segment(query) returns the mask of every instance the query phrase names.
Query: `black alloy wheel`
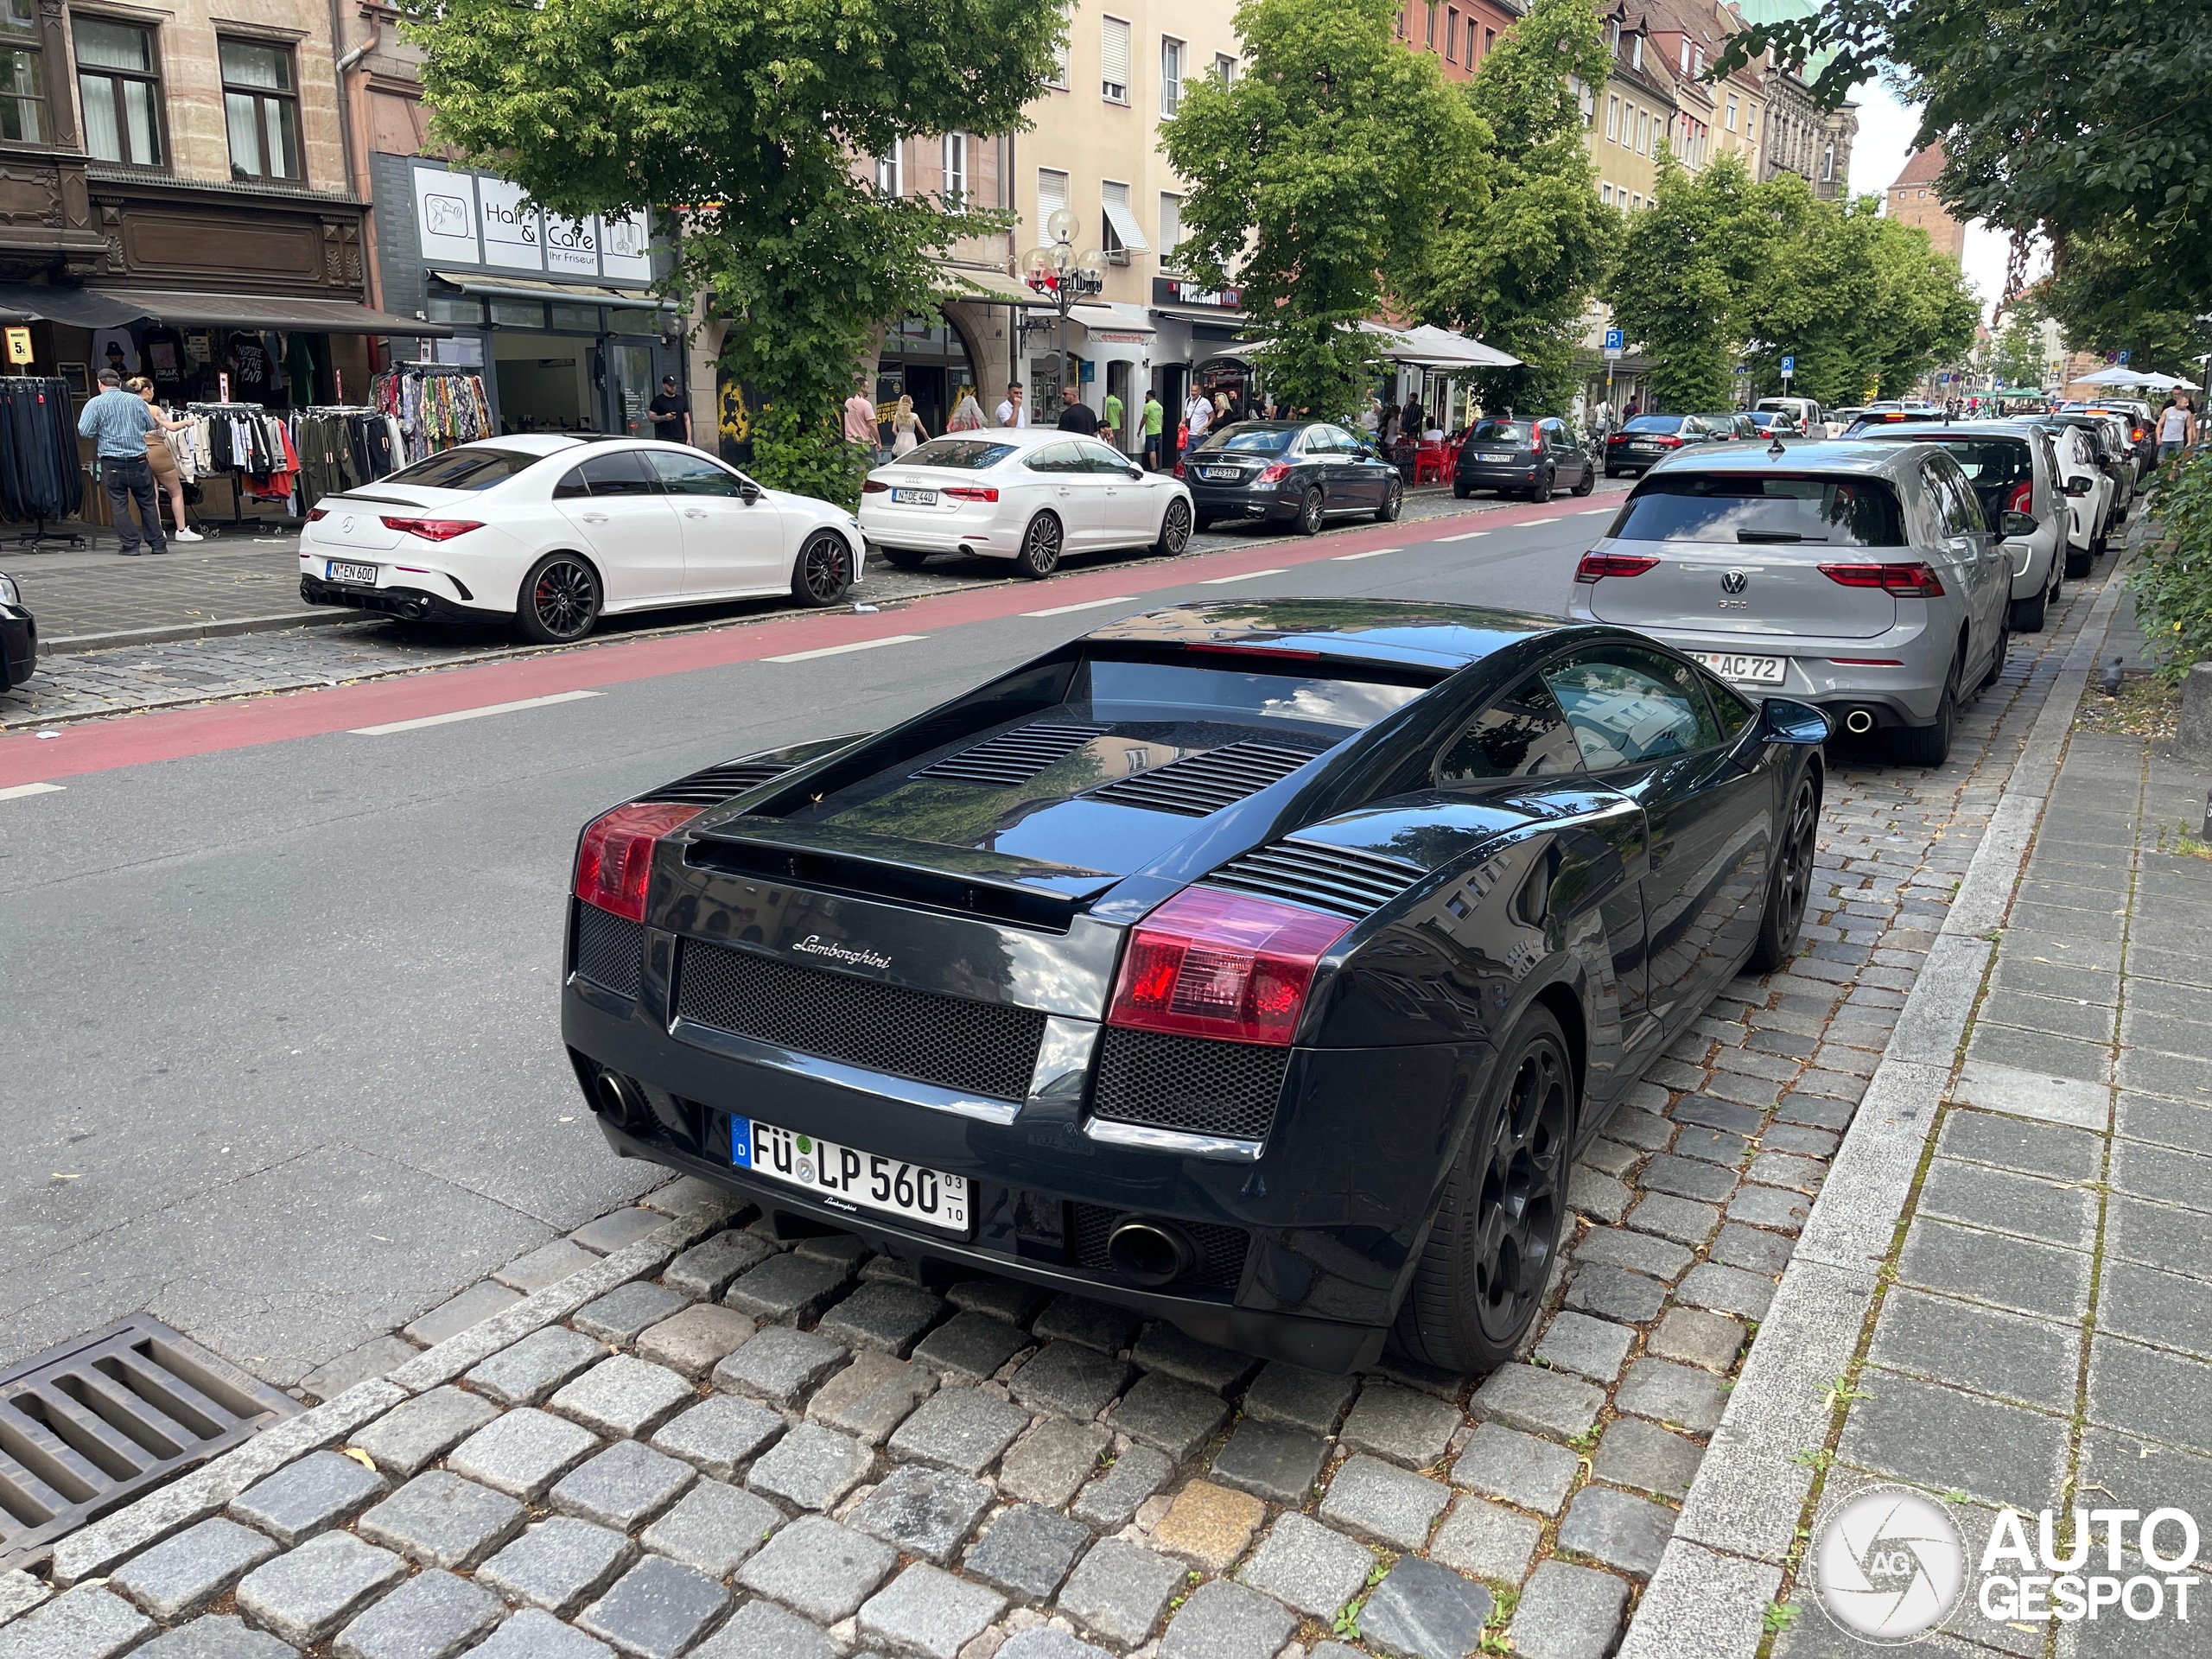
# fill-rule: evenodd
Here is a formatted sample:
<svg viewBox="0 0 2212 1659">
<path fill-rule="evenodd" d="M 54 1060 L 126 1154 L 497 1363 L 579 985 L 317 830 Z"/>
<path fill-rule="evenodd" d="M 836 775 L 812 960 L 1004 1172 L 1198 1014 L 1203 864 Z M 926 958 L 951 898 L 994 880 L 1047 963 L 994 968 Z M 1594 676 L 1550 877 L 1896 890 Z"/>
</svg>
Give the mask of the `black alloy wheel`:
<svg viewBox="0 0 2212 1659">
<path fill-rule="evenodd" d="M 582 639 L 591 632 L 598 618 L 601 601 L 599 580 L 588 563 L 578 555 L 556 552 L 540 560 L 524 579 L 518 613 L 518 630 L 528 639 L 539 644 L 563 644 Z"/>
<path fill-rule="evenodd" d="M 1059 519 L 1048 511 L 1037 513 L 1026 529 L 1015 562 L 1017 572 L 1030 578 L 1042 578 L 1051 575 L 1059 564 L 1063 549 L 1063 531 Z"/>
<path fill-rule="evenodd" d="M 1403 503 L 1403 487 L 1401 481 L 1394 476 L 1387 480 L 1382 503 L 1376 515 L 1376 522 L 1387 524 L 1396 521 L 1402 514 Z"/>
<path fill-rule="evenodd" d="M 837 604 L 848 595 L 852 582 L 849 550 L 843 538 L 832 531 L 817 531 L 804 545 L 794 567 L 791 587 L 794 598 L 804 606 L 818 608 Z"/>
<path fill-rule="evenodd" d="M 1192 526 L 1192 515 L 1190 505 L 1179 496 L 1170 499 L 1164 512 L 1160 533 L 1150 550 L 1155 555 L 1171 556 L 1180 555 L 1187 546 Z"/>
<path fill-rule="evenodd" d="M 1501 1049 L 1499 1062 L 1465 1145 L 1451 1172 L 1413 1281 L 1394 1325 L 1394 1341 L 1408 1356 L 1458 1374 L 1486 1372 L 1510 1359 L 1537 1314 L 1567 1219 L 1564 1192 L 1576 1084 L 1566 1040 L 1555 1019 L 1542 1007 L 1529 1008 Z"/>
<path fill-rule="evenodd" d="M 1770 972 L 1783 968 L 1792 957 L 1809 895 L 1816 855 L 1820 792 L 1809 766 L 1796 790 L 1776 848 L 1771 880 L 1758 939 L 1749 965 L 1753 971 Z"/>
<path fill-rule="evenodd" d="M 1309 537 L 1318 534 L 1322 528 L 1325 516 L 1323 492 L 1319 486 L 1310 486 L 1302 498 L 1296 522 L 1296 529 L 1300 535 Z"/>
</svg>

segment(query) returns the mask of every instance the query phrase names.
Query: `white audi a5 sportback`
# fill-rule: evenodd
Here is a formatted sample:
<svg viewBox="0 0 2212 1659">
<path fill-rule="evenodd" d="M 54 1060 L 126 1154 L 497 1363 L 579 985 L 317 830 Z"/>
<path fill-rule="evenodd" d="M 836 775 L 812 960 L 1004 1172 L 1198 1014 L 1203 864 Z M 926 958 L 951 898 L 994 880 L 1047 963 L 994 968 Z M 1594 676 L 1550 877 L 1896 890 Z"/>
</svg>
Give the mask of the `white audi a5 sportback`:
<svg viewBox="0 0 2212 1659">
<path fill-rule="evenodd" d="M 766 488 L 715 457 L 683 445 L 652 440 L 524 434 L 465 443 L 317 503 L 300 537 L 301 593 L 306 602 L 377 610 L 411 620 L 485 622 L 510 617 L 530 639 L 560 644 L 585 637 L 601 615 L 786 593 L 808 607 L 836 604 L 861 575 L 865 545 L 856 519 L 829 502 Z"/>
<path fill-rule="evenodd" d="M 1163 555 L 1180 554 L 1188 542 L 1193 515 L 1191 493 L 1178 479 L 1147 471 L 1101 440 L 1048 429 L 989 429 L 940 436 L 871 473 L 864 486 L 858 521 L 869 543 L 896 567 L 913 569 L 933 553 L 958 552 L 1013 561 L 1019 573 L 1037 578 L 1051 575 L 1066 553 L 1144 547 Z"/>
</svg>

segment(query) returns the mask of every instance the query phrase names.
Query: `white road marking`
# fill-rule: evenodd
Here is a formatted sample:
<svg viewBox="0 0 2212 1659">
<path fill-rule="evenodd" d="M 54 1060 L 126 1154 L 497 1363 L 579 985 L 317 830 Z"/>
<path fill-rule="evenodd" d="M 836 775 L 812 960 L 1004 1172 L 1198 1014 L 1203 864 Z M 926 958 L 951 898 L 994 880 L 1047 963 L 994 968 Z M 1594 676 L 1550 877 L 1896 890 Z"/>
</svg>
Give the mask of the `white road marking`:
<svg viewBox="0 0 2212 1659">
<path fill-rule="evenodd" d="M 1436 542 L 1441 543 L 1459 543 L 1476 538 L 1491 533 L 1486 531 L 1476 531 L 1442 537 L 1432 538 Z"/>
<path fill-rule="evenodd" d="M 0 800 L 16 798 L 53 792 L 60 792 L 65 786 L 44 782 L 35 782 L 0 789 Z"/>
<path fill-rule="evenodd" d="M 1609 514 L 1618 510 L 1611 507 L 1596 509 L 1582 510 L 1573 516 L 1595 516 Z"/>
<path fill-rule="evenodd" d="M 763 660 L 772 663 L 791 664 L 918 640 L 927 638 L 925 634 L 901 634 L 874 639 L 842 645 L 768 657 Z"/>
<path fill-rule="evenodd" d="M 1196 585 L 1222 585 L 1285 573 L 1285 568 L 1274 568 L 1222 577 L 1205 580 Z"/>
<path fill-rule="evenodd" d="M 1117 605 L 1139 603 L 1139 600 L 1130 595 L 1102 599 L 1055 607 L 1020 613 L 1026 617 L 1047 618 Z"/>
<path fill-rule="evenodd" d="M 1349 562 L 1361 560 L 1397 553 L 1402 551 L 1402 548 L 1393 547 L 1332 556 L 1332 562 Z"/>
<path fill-rule="evenodd" d="M 512 701 L 437 715 L 350 729 L 350 734 L 366 735 L 395 734 L 441 725 L 601 696 L 601 691 L 573 690 L 532 698 Z"/>
</svg>

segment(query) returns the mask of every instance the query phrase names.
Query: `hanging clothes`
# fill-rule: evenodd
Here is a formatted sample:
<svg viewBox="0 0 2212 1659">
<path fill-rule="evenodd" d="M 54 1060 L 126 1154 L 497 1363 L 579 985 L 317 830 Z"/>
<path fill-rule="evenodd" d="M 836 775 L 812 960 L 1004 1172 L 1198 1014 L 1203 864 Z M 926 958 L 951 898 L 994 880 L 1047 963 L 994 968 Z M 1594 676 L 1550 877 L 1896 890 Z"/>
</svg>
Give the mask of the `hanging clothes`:
<svg viewBox="0 0 2212 1659">
<path fill-rule="evenodd" d="M 396 421 L 404 461 L 410 462 L 451 446 L 493 435 L 489 400 L 480 373 L 458 365 L 412 365 L 377 376 L 372 385 L 372 402 Z"/>
<path fill-rule="evenodd" d="M 75 428 L 75 408 L 67 384 L 56 377 L 0 377 L 0 513 L 13 520 L 60 520 L 77 516 L 84 505 L 84 475 Z"/>
</svg>

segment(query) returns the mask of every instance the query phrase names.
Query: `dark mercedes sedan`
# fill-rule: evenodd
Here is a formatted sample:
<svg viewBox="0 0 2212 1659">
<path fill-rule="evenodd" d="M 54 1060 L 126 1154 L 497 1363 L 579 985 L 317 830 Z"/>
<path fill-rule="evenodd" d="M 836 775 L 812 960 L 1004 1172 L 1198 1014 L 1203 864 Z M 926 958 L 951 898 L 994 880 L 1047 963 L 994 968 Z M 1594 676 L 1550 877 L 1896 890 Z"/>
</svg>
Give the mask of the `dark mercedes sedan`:
<svg viewBox="0 0 2212 1659">
<path fill-rule="evenodd" d="M 1173 607 L 1069 642 L 885 732 L 737 760 L 650 792 L 588 824 L 577 849 L 563 995 L 563 1031 L 578 1081 L 611 1146 L 741 1193 L 786 1233 L 840 1229 L 909 1262 L 925 1286 L 988 1272 L 1124 1305 L 1213 1343 L 1337 1371 L 1370 1364 L 1385 1346 L 1459 1373 L 1503 1363 L 1530 1325 L 1569 1224 L 1568 1165 L 1638 1076 L 1741 968 L 1789 959 L 1811 881 L 1827 721 L 1779 696 L 1756 709 L 1688 658 L 1624 629 L 1433 604 L 1319 598 Z"/>
<path fill-rule="evenodd" d="M 1596 465 L 1590 453 L 1576 442 L 1563 422 L 1556 418 L 1519 419 L 1485 418 L 1478 422 L 1459 449 L 1452 481 L 1454 496 L 1465 499 L 1477 488 L 1521 493 L 1537 502 L 1548 502 L 1557 490 L 1565 489 L 1580 497 L 1592 493 L 1596 480 Z"/>
<path fill-rule="evenodd" d="M 1315 535 L 1332 515 L 1362 514 L 1384 523 L 1397 519 L 1403 504 L 1403 482 L 1397 471 L 1370 444 L 1338 425 L 1296 421 L 1247 421 L 1214 431 L 1179 461 L 1177 471 L 1192 494 L 1196 529 L 1230 521 L 1290 523 L 1303 535 Z"/>
<path fill-rule="evenodd" d="M 0 691 L 26 682 L 35 671 L 37 654 L 37 632 L 35 617 L 22 601 L 21 591 L 14 579 L 0 572 Z"/>
</svg>

